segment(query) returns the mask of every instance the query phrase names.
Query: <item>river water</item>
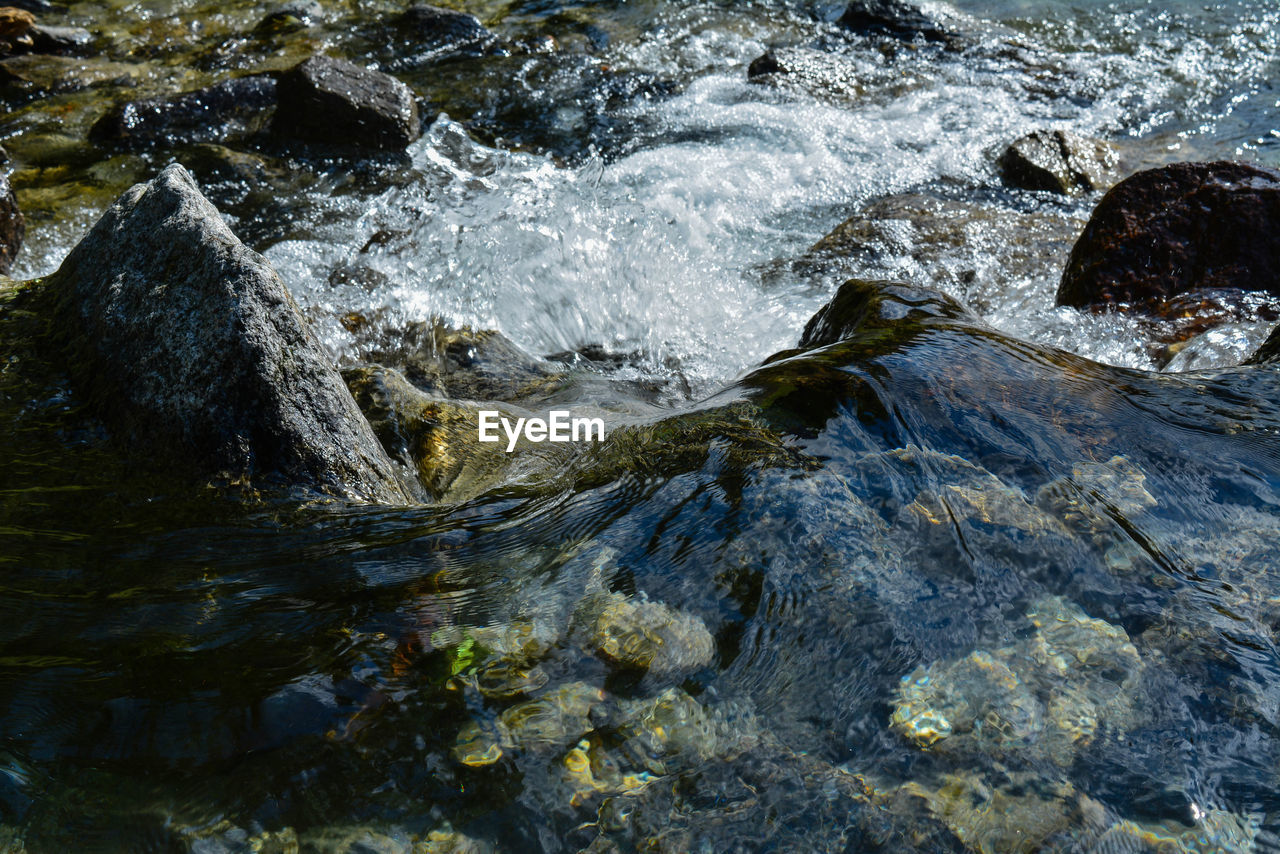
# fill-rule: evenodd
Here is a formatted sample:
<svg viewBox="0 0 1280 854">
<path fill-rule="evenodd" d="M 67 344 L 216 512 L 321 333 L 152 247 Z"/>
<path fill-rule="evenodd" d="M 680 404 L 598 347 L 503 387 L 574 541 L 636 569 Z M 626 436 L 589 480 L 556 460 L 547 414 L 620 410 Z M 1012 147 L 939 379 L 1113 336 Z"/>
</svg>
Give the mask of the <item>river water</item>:
<svg viewBox="0 0 1280 854">
<path fill-rule="evenodd" d="M 68 22 L 114 29 L 119 57 L 155 56 L 143 92 L 257 67 L 317 46 L 388 67 L 441 112 L 403 158 L 364 164 L 266 151 L 249 175 L 180 146 L 129 154 L 86 148 L 82 135 L 113 89 L 20 104 L 1 124 L 32 230 L 15 276 L 50 273 L 110 198 L 172 158 L 187 162 L 241 237 L 269 258 L 340 363 L 356 363 L 420 320 L 498 330 L 535 357 L 590 348 L 614 356 L 585 370 L 572 403 L 607 409 L 613 438 L 553 473 L 518 467 L 466 500 L 409 508 L 333 507 L 145 481 L 67 421 L 75 397 L 7 402 L 0 561 L 0 833 L 41 851 L 443 850 L 466 835 L 482 851 L 1243 851 L 1280 849 L 1280 559 L 1280 380 L 1270 369 L 1235 367 L 1266 337 L 1278 307 L 1259 300 L 1201 306 L 1209 324 L 1053 307 L 1065 254 L 1099 196 L 1065 199 L 1003 188 L 995 160 L 1009 141 L 1036 128 L 1065 127 L 1117 143 L 1123 172 L 1177 160 L 1242 159 L 1280 167 L 1280 9 L 1270 2 L 926 3 L 965 36 L 957 48 L 852 36 L 835 25 L 839 4 L 644 2 L 471 6 L 503 38 L 555 35 L 560 52 L 453 58 L 418 56 L 370 28 L 393 4 L 333 4 L 317 27 L 271 48 L 245 48 L 225 33 L 253 26 L 261 5 L 74 3 Z M 689 666 L 625 668 L 594 639 L 601 606 L 659 611 L 674 621 L 662 655 L 713 644 Z M 868 313 L 850 334 L 792 351 L 807 321 L 849 276 L 929 287 L 863 286 Z M 820 258 L 808 248 L 848 217 L 874 225 L 858 250 Z M 787 80 L 748 81 L 746 66 L 768 48 L 804 66 Z M 37 138 L 62 140 L 70 165 L 39 162 Z"/>
</svg>

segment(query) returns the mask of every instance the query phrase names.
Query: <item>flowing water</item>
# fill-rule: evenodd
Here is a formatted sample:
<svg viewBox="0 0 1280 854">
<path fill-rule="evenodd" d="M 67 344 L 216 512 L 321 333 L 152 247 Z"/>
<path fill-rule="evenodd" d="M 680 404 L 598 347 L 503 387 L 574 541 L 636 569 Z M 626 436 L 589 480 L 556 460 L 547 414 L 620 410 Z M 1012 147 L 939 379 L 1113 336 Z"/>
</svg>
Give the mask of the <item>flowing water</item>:
<svg viewBox="0 0 1280 854">
<path fill-rule="evenodd" d="M 139 63 L 138 92 L 188 88 L 232 71 L 286 66 L 317 47 L 383 65 L 441 112 L 403 157 L 363 163 L 254 145 L 247 155 L 181 145 L 134 153 L 89 147 L 83 134 L 109 100 L 137 94 L 111 86 L 19 102 L 0 125 L 31 231 L 15 276 L 50 273 L 110 199 L 172 158 L 188 163 L 241 237 L 269 258 L 340 363 L 366 359 L 419 320 L 498 330 L 535 356 L 591 349 L 612 355 L 580 374 L 576 403 L 610 410 L 611 441 L 576 453 L 552 474 L 518 467 L 470 500 L 395 509 L 306 504 L 141 479 L 75 419 L 75 395 L 27 400 L 6 390 L 0 562 L 0 838 L 39 851 L 448 850 L 462 838 L 502 851 L 1240 851 L 1280 849 L 1280 541 L 1280 375 L 1238 365 L 1265 337 L 1280 307 L 1259 298 L 1205 306 L 1202 324 L 1053 307 L 1060 268 L 1097 195 L 1071 200 L 1002 188 L 995 160 L 1005 144 L 1033 128 L 1067 127 L 1117 142 L 1123 172 L 1180 159 L 1242 159 L 1280 166 L 1280 10 L 1272 2 L 927 3 L 965 36 L 953 48 L 852 36 L 835 25 L 839 4 L 634 2 L 470 5 L 504 39 L 555 36 L 559 52 L 453 57 L 419 55 L 375 26 L 394 4 L 327 4 L 324 22 L 276 42 L 246 38 L 263 6 L 74 3 L 65 20 L 111 31 L 113 60 Z M 657 664 L 634 668 L 596 636 L 610 611 L 665 615 Z M 932 288 L 863 285 L 844 332 L 794 349 L 807 321 L 850 275 Z M 809 247 L 848 217 L 869 224 L 864 244 L 831 258 Z M 786 80 L 749 82 L 746 65 L 769 48 L 802 66 Z"/>
</svg>

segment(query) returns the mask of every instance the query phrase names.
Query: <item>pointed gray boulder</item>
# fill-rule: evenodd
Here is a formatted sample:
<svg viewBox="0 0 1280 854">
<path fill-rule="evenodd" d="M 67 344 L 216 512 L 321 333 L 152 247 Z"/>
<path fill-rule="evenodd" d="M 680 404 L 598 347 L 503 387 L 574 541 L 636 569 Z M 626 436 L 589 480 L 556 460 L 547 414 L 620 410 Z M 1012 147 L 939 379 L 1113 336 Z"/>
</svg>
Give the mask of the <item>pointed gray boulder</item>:
<svg viewBox="0 0 1280 854">
<path fill-rule="evenodd" d="M 176 467 L 196 477 L 221 477 L 327 493 L 364 501 L 398 503 L 407 500 L 396 471 L 283 284 L 265 258 L 241 244 L 182 167 L 173 164 L 148 183 L 132 187 L 106 213 L 43 286 L 55 341 L 63 348 L 73 382 L 90 407 L 137 459 Z"/>
</svg>

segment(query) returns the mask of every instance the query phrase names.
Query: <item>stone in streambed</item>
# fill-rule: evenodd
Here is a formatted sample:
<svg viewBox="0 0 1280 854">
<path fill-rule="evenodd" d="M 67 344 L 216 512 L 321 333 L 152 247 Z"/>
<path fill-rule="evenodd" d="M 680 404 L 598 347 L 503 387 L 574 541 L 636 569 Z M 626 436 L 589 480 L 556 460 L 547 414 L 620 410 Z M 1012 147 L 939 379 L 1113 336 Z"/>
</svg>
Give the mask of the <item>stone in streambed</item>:
<svg viewBox="0 0 1280 854">
<path fill-rule="evenodd" d="M 313 56 L 281 76 L 278 85 L 278 105 L 272 129 L 279 135 L 307 142 L 384 150 L 402 150 L 419 137 L 421 132 L 417 106 L 412 92 L 406 85 L 390 75 L 364 68 L 348 61 L 324 56 Z"/>
<path fill-rule="evenodd" d="M 28 32 L 35 23 L 35 16 L 28 11 L 10 6 L 0 7 L 0 53 L 6 53 L 12 50 L 21 48 L 30 44 Z"/>
<path fill-rule="evenodd" d="M 838 21 L 840 25 L 856 33 L 870 35 L 885 35 L 900 39 L 909 40 L 920 38 L 926 41 L 949 42 L 955 37 L 954 33 L 942 23 L 915 4 L 904 0 L 854 0 L 847 7 Z"/>
<path fill-rule="evenodd" d="M 267 14 L 255 28 L 255 33 L 262 35 L 273 35 L 296 31 L 315 24 L 323 18 L 323 8 L 317 0 L 290 0 Z"/>
<path fill-rule="evenodd" d="M 5 174 L 0 173 L 0 274 L 8 273 L 21 246 L 25 235 L 25 219 L 18 205 L 16 197 Z"/>
<path fill-rule="evenodd" d="M 706 666 L 714 659 L 715 643 L 704 623 L 694 615 L 670 607 L 662 603 L 633 598 L 610 592 L 596 592 L 588 595 L 578 607 L 577 621 L 584 628 L 584 646 L 623 669 L 644 671 L 659 676 L 684 675 Z"/>
<path fill-rule="evenodd" d="M 495 40 L 495 36 L 473 15 L 427 4 L 416 4 L 409 7 L 396 21 L 397 27 L 412 40 L 414 47 L 434 49 L 460 49 L 480 47 Z"/>
<path fill-rule="evenodd" d="M 37 23 L 26 34 L 31 43 L 31 53 L 69 55 L 71 56 L 82 55 L 88 52 L 94 41 L 94 35 L 86 29 L 78 27 L 45 25 Z"/>
<path fill-rule="evenodd" d="M 276 104 L 276 80 L 268 75 L 253 75 L 223 81 L 202 89 L 170 96 L 149 98 L 118 104 L 96 122 L 90 132 L 90 139 L 100 143 L 113 143 L 136 148 L 178 143 L 219 142 L 246 135 L 263 126 Z"/>
<path fill-rule="evenodd" d="M 124 194 L 68 256 L 58 271 L 38 285 L 32 296 L 49 318 L 54 343 L 62 349 L 74 383 L 91 408 L 136 458 L 154 461 L 199 478 L 248 479 L 376 502 L 402 503 L 406 497 L 389 460 L 282 283 L 265 259 L 241 244 L 181 166 L 174 165 Z"/>
<path fill-rule="evenodd" d="M 1068 195 L 1100 189 L 1108 184 L 1117 161 L 1115 147 L 1105 141 L 1087 138 L 1066 130 L 1034 131 L 1012 143 L 1001 157 L 1000 164 L 1005 183 L 1016 188 Z"/>
<path fill-rule="evenodd" d="M 1174 164 L 1137 173 L 1116 185 L 1102 198 L 1072 250 L 1057 293 L 1057 304 L 1078 307 L 1103 304 L 1155 303 L 1196 288 L 1231 288 L 1280 295 L 1280 173 L 1250 164 L 1231 162 Z"/>
<path fill-rule="evenodd" d="M 53 55 L 27 54 L 0 60 L 0 89 L 23 95 L 40 97 L 55 94 L 71 92 L 104 85 L 132 86 L 135 78 L 141 71 L 141 66 L 98 58 L 86 59 Z"/>
</svg>

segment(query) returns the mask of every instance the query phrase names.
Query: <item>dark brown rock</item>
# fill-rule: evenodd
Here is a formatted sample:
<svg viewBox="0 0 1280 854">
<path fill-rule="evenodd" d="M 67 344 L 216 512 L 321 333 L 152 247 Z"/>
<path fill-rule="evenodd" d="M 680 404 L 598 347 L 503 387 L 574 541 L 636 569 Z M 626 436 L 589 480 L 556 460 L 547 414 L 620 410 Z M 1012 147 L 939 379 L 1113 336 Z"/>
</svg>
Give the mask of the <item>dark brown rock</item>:
<svg viewBox="0 0 1280 854">
<path fill-rule="evenodd" d="M 920 9 L 917 5 L 906 0 L 852 0 L 838 21 L 840 25 L 856 33 L 870 35 L 886 35 L 901 39 L 911 40 L 916 38 L 936 42 L 950 42 L 957 36 L 940 22 Z"/>
<path fill-rule="evenodd" d="M 748 65 L 748 79 L 756 79 L 772 74 L 783 73 L 787 70 L 779 60 L 777 55 L 771 51 L 756 58 Z"/>
<path fill-rule="evenodd" d="M 475 16 L 466 13 L 425 4 L 415 4 L 407 9 L 397 21 L 398 27 L 413 39 L 416 46 L 435 48 L 463 48 L 469 46 L 478 46 L 493 40 L 494 36 Z"/>
<path fill-rule="evenodd" d="M 1071 252 L 1057 295 L 1057 304 L 1079 307 L 1094 304 L 1130 304 L 1159 300 L 1197 288 L 1232 288 L 1280 295 L 1280 173 L 1236 161 L 1174 164 L 1138 173 L 1116 185 L 1101 200 Z"/>
<path fill-rule="evenodd" d="M 133 456 L 199 478 L 221 478 L 339 495 L 365 501 L 401 503 L 406 495 L 392 464 L 269 262 L 240 243 L 181 166 L 172 165 L 151 181 L 126 191 L 43 284 L 37 296 L 79 394 Z"/>
<path fill-rule="evenodd" d="M 310 142 L 387 150 L 402 150 L 420 136 L 421 130 L 416 103 L 412 93 L 404 83 L 384 73 L 367 69 L 348 61 L 315 55 L 282 75 L 278 85 L 278 103 L 273 128 L 280 135 Z"/>
<path fill-rule="evenodd" d="M 0 274 L 8 273 L 25 237 L 25 220 L 18 206 L 17 199 L 10 186 L 6 175 L 0 172 Z"/>
<path fill-rule="evenodd" d="M 150 98 L 118 104 L 96 122 L 90 132 L 90 139 L 99 143 L 114 143 L 132 147 L 145 147 L 178 143 L 221 142 L 250 133 L 265 124 L 276 104 L 276 80 L 269 75 L 255 75 L 226 80 L 207 88 L 171 96 Z"/>
<path fill-rule="evenodd" d="M 1070 195 L 1103 188 L 1110 183 L 1117 160 L 1116 148 L 1105 141 L 1084 137 L 1067 130 L 1034 131 L 1011 144 L 1001 157 L 1000 163 L 1005 183 L 1016 188 Z"/>
</svg>

